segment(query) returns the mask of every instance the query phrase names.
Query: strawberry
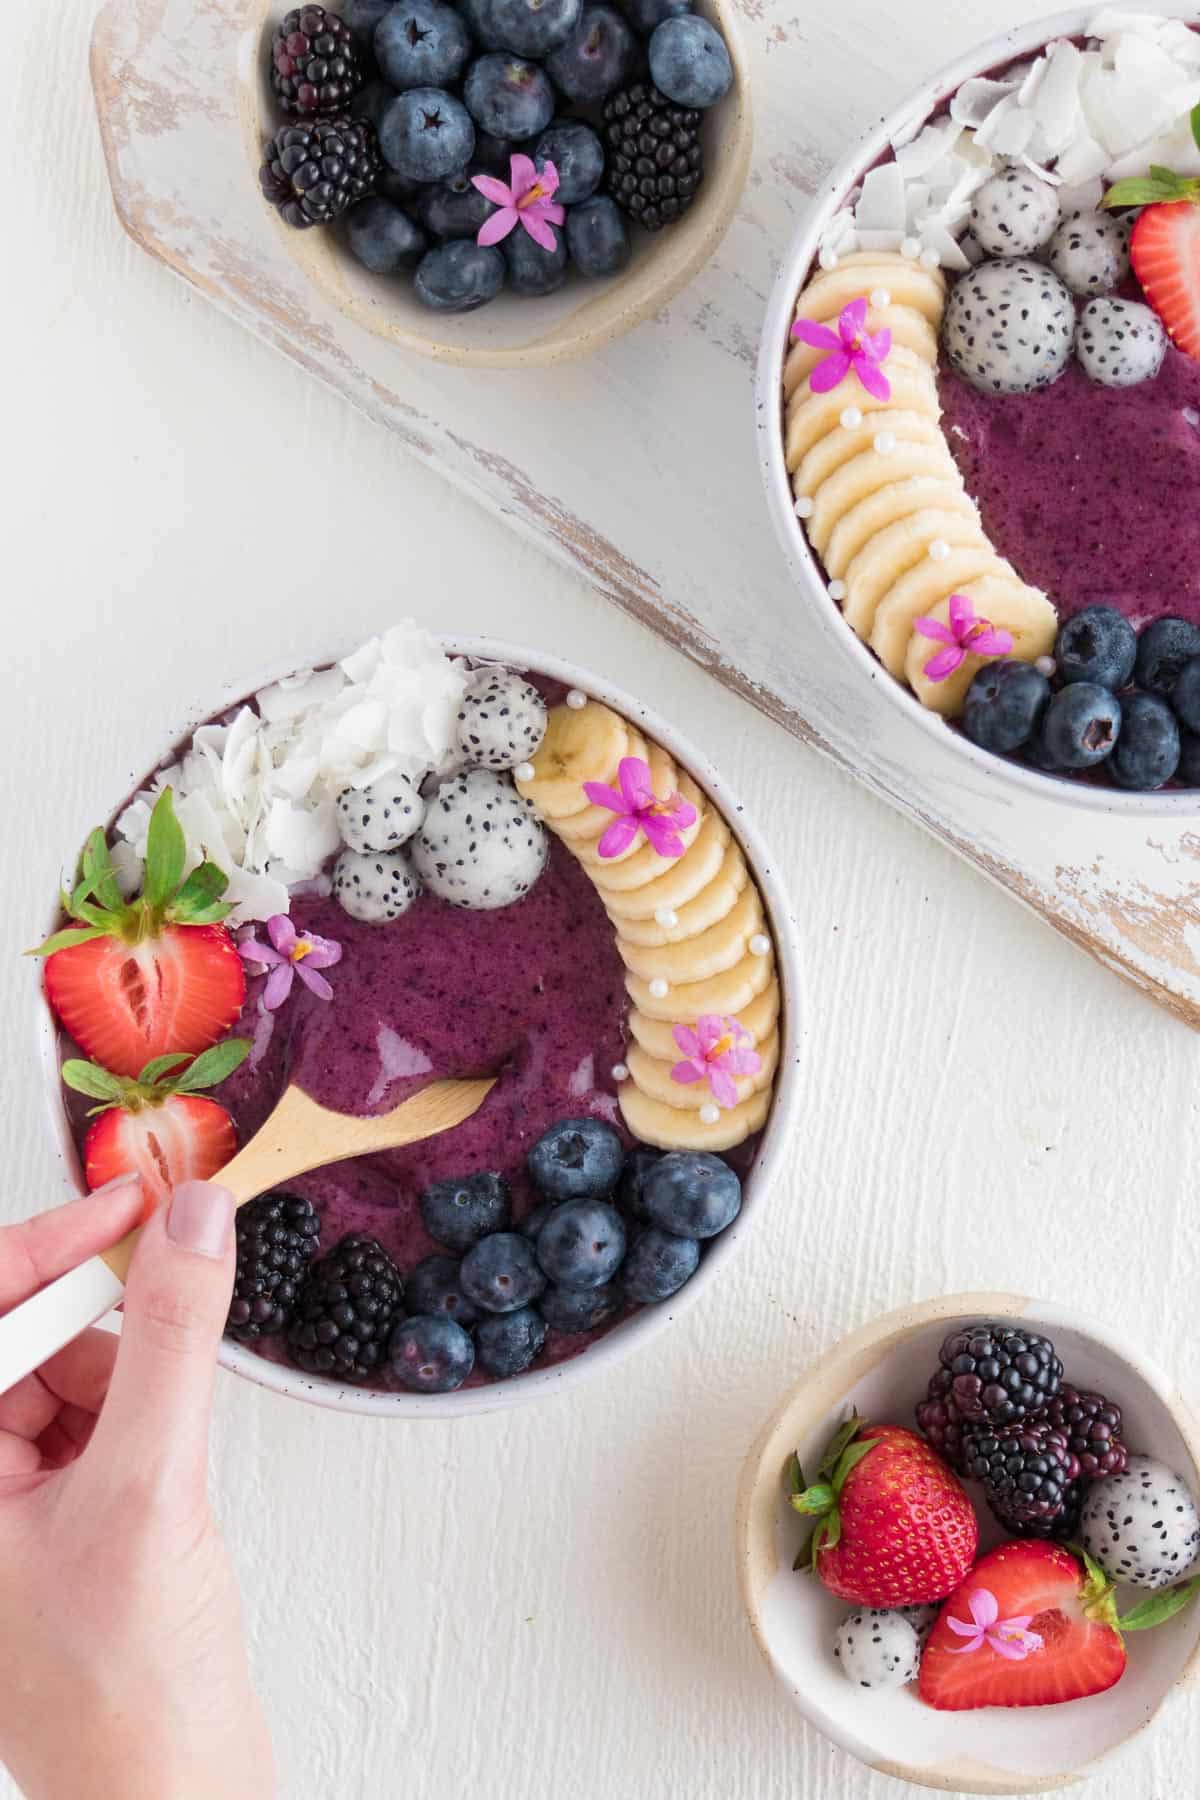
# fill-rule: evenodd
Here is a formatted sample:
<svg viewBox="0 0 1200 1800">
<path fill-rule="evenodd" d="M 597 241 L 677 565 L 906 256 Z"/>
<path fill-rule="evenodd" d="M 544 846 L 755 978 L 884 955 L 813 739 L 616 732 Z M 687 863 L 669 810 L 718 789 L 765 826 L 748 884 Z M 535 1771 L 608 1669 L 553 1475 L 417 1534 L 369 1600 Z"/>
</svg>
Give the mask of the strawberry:
<svg viewBox="0 0 1200 1800">
<path fill-rule="evenodd" d="M 1130 243 L 1131 262 L 1147 300 L 1163 322 L 1176 347 L 1200 361 L 1200 179 L 1182 177 L 1156 164 L 1145 177 L 1136 177 L 1114 184 L 1103 201 L 1108 208 L 1144 207 L 1134 225 Z M 1200 105 L 1192 114 L 1192 132 L 1200 147 Z"/>
<path fill-rule="evenodd" d="M 790 1460 L 787 1473 L 792 1506 L 800 1513 L 817 1517 L 815 1530 L 795 1566 L 807 1561 L 827 1588 L 845 1600 L 877 1609 L 939 1601 L 953 1591 L 973 1562 L 979 1541 L 976 1515 L 960 1481 L 936 1453 L 913 1432 L 894 1426 L 868 1427 L 856 1414 L 835 1435 L 819 1468 L 817 1482 L 807 1487 L 796 1456 Z"/>
<path fill-rule="evenodd" d="M 216 1043 L 239 1015 L 245 996 L 245 971 L 231 936 L 220 922 L 231 909 L 220 901 L 228 877 L 207 861 L 183 878 L 187 844 L 174 813 L 170 788 L 160 796 L 151 817 L 142 894 L 130 902 L 123 899 L 102 829 L 93 832 L 85 845 L 74 890 L 62 896 L 63 911 L 77 923 L 55 933 L 34 953 L 46 957 L 45 993 L 62 1025 L 88 1056 L 115 1074 L 132 1078 L 149 1062 L 170 1053 L 193 1055 Z"/>
</svg>

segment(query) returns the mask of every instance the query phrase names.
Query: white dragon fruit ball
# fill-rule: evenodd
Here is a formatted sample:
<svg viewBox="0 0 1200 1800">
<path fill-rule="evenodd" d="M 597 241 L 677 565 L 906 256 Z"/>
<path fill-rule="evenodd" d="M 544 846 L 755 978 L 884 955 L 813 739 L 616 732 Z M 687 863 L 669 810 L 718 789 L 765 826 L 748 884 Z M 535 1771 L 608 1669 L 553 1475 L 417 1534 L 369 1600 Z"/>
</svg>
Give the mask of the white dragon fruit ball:
<svg viewBox="0 0 1200 1800">
<path fill-rule="evenodd" d="M 1075 356 L 1087 375 L 1096 383 L 1115 388 L 1134 386 L 1153 378 L 1161 368 L 1168 342 L 1164 326 L 1152 309 L 1141 303 L 1112 298 L 1098 298 L 1088 302 L 1079 317 L 1075 343 Z"/>
<path fill-rule="evenodd" d="M 835 1638 L 834 1653 L 846 1678 L 857 1686 L 870 1689 L 902 1688 L 917 1679 L 921 1654 L 919 1634 L 912 1622 L 899 1611 L 863 1609 L 850 1614 L 839 1627 Z"/>
<path fill-rule="evenodd" d="M 1008 167 L 992 176 L 976 193 L 970 217 L 970 231 L 982 250 L 989 256 L 1029 256 L 1051 238 L 1059 219 L 1059 203 L 1055 188 L 1023 167 Z"/>
<path fill-rule="evenodd" d="M 398 772 L 382 778 L 364 788 L 348 788 L 339 793 L 336 802 L 338 828 L 343 842 L 353 851 L 368 854 L 392 850 L 407 842 L 424 821 L 425 804 L 410 778 Z"/>
<path fill-rule="evenodd" d="M 1088 298 L 1109 292 L 1119 286 L 1129 272 L 1129 223 L 1111 213 L 1077 211 L 1062 220 L 1049 243 L 1049 265 L 1073 294 Z"/>
<path fill-rule="evenodd" d="M 951 364 L 962 377 L 981 391 L 999 394 L 1024 394 L 1052 384 L 1064 372 L 1072 353 L 1076 319 L 1073 299 L 1063 283 L 1045 266 L 1027 259 L 987 260 L 961 276 L 951 292 L 943 320 L 942 341 Z"/>
<path fill-rule="evenodd" d="M 334 897 L 350 916 L 364 923 L 386 923 L 401 917 L 415 901 L 420 889 L 404 854 L 399 852 L 364 854 L 348 849 L 340 855 L 334 868 L 332 881 Z"/>
<path fill-rule="evenodd" d="M 908 1620 L 916 1632 L 919 1644 L 922 1650 L 928 1637 L 942 1610 L 942 1603 L 934 1603 L 914 1604 L 894 1609 L 901 1616 Z"/>
<path fill-rule="evenodd" d="M 547 724 L 547 707 L 535 688 L 514 671 L 486 667 L 475 672 L 462 699 L 457 722 L 457 743 L 466 764 L 504 771 L 511 770 L 534 756 L 543 739 Z"/>
<path fill-rule="evenodd" d="M 454 905 L 475 910 L 490 910 L 508 906 L 528 893 L 542 873 L 547 857 L 547 837 L 541 824 L 505 774 L 476 767 L 444 781 L 429 801 L 424 825 L 412 844 L 413 863 L 425 888 Z"/>
<path fill-rule="evenodd" d="M 1096 1482 L 1087 1493 L 1081 1517 L 1079 1540 L 1086 1551 L 1112 1580 L 1151 1590 L 1173 1585 L 1188 1575 L 1200 1554 L 1200 1517 L 1194 1500 L 1183 1479 L 1164 1464 L 1145 1455 L 1131 1456 L 1125 1471 Z"/>
</svg>

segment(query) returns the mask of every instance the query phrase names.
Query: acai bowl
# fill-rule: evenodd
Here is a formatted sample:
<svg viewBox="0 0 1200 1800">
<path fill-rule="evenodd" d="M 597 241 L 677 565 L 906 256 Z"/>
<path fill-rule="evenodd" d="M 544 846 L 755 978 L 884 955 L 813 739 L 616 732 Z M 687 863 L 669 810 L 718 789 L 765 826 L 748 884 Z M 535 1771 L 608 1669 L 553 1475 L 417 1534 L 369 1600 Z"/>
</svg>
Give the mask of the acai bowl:
<svg viewBox="0 0 1200 1800">
<path fill-rule="evenodd" d="M 1200 45 L 1194 8 L 1175 15 L 1086 10 L 1058 15 L 1003 34 L 952 64 L 873 130 L 831 176 L 790 249 L 771 302 L 759 364 L 759 442 L 772 517 L 807 606 L 860 675 L 863 712 L 895 707 L 990 781 L 1094 810 L 1149 813 L 1193 810 L 1200 745 L 1190 691 L 1200 680 L 1200 609 L 1189 537 L 1196 510 L 1180 503 L 1200 481 L 1200 346 L 1191 315 L 1200 256 Z M 1158 70 L 1150 93 L 1137 71 Z"/>
<path fill-rule="evenodd" d="M 239 1213 L 239 1275 L 221 1360 L 258 1383 L 311 1402 L 388 1416 L 457 1416 L 539 1397 L 613 1360 L 665 1327 L 725 1263 L 774 1175 L 798 1100 L 795 948 L 786 902 L 766 852 L 708 761 L 640 703 L 563 662 L 486 640 L 441 640 L 405 624 L 342 656 L 229 690 L 89 841 L 89 862 L 62 932 L 112 911 L 88 944 L 58 938 L 45 958 L 40 1033 L 56 1133 L 73 1186 L 98 1186 L 115 1163 L 139 1168 L 151 1194 L 182 1174 L 213 1174 L 261 1125 L 289 1081 L 337 1112 L 384 1112 L 440 1075 L 498 1075 L 497 1085 L 473 1119 L 424 1145 L 315 1172 Z M 158 895 L 159 916 L 137 925 L 139 895 Z M 162 901 L 166 852 L 175 898 Z"/>
</svg>

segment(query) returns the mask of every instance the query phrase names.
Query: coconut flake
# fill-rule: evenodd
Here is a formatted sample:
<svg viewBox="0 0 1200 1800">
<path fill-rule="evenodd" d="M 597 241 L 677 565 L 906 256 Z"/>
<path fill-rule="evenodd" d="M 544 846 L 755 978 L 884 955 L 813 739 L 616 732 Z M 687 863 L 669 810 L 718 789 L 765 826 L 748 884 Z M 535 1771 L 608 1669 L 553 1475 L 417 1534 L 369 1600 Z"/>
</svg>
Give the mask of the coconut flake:
<svg viewBox="0 0 1200 1800">
<path fill-rule="evenodd" d="M 1073 43 L 1063 40 L 1053 46 L 1046 59 L 1045 75 L 1031 103 L 1035 121 L 1045 144 L 1044 154 L 1055 155 L 1068 145 L 1079 128 L 1081 120 L 1080 86 L 1085 68 L 1082 54 Z"/>
<path fill-rule="evenodd" d="M 906 221 L 904 174 L 895 162 L 881 164 L 870 170 L 863 180 L 860 198 L 855 210 L 855 223 L 860 239 L 866 231 L 903 232 Z"/>
<path fill-rule="evenodd" d="M 923 178 L 954 148 L 963 132 L 962 125 L 951 119 L 944 119 L 927 126 L 910 142 L 895 149 L 896 162 L 902 171 L 905 181 Z"/>
</svg>

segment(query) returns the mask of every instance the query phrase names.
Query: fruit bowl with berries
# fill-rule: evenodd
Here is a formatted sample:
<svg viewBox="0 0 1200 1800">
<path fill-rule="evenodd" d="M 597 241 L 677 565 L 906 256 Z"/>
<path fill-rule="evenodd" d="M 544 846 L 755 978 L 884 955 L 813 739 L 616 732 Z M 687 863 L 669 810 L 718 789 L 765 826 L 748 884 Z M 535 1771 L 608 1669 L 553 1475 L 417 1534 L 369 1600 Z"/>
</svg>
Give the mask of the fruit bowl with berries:
<svg viewBox="0 0 1200 1800">
<path fill-rule="evenodd" d="M 730 0 L 540 0 L 337 0 L 337 4 L 294 7 L 263 0 L 258 84 L 246 119 L 267 229 L 273 217 L 309 278 L 365 329 L 436 359 L 480 368 L 541 365 L 590 352 L 661 308 L 711 255 L 733 216 L 748 168 L 751 132 L 747 86 Z"/>
<path fill-rule="evenodd" d="M 1100 1322 L 1044 1302 L 1010 1295 L 966 1294 L 928 1302 L 880 1318 L 840 1343 L 779 1405 L 748 1456 L 738 1493 L 737 1550 L 743 1596 L 762 1655 L 809 1719 L 870 1767 L 929 1788 L 986 1794 L 1042 1793 L 1077 1782 L 1113 1755 L 1200 1672 L 1200 1427 L 1167 1375 Z"/>
</svg>

